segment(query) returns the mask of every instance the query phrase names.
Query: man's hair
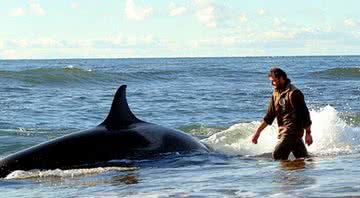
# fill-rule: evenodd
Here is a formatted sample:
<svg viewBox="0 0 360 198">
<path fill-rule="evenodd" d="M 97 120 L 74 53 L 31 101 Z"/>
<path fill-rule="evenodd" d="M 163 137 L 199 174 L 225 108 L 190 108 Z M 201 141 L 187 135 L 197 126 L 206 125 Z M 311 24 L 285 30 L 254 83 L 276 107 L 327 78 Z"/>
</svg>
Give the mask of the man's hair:
<svg viewBox="0 0 360 198">
<path fill-rule="evenodd" d="M 268 76 L 271 77 L 278 79 L 281 77 L 283 77 L 284 80 L 288 80 L 287 75 L 283 70 L 277 67 L 274 67 L 270 69 Z"/>
</svg>

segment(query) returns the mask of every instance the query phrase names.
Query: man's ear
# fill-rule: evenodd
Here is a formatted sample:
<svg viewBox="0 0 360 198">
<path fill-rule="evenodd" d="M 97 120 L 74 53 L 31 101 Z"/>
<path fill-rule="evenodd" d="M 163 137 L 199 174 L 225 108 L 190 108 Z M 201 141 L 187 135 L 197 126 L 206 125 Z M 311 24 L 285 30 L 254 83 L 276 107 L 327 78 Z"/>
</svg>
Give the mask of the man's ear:
<svg viewBox="0 0 360 198">
<path fill-rule="evenodd" d="M 285 83 L 286 81 L 283 76 L 281 76 L 277 79 L 279 79 L 279 81 Z"/>
</svg>

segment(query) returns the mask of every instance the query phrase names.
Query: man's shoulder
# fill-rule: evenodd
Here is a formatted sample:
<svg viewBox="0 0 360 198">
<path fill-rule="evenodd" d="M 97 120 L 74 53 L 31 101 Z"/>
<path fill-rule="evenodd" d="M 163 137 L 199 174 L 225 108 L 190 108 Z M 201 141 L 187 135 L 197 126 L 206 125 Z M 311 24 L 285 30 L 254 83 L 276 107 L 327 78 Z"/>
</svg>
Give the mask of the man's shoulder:
<svg viewBox="0 0 360 198">
<path fill-rule="evenodd" d="M 294 89 L 294 90 L 290 92 L 290 97 L 291 101 L 295 101 L 303 99 L 304 97 L 303 92 L 302 94 L 301 90 L 297 89 Z"/>
<path fill-rule="evenodd" d="M 290 91 L 294 92 L 295 91 L 300 91 L 301 92 L 295 85 L 291 84 L 290 85 Z"/>
</svg>

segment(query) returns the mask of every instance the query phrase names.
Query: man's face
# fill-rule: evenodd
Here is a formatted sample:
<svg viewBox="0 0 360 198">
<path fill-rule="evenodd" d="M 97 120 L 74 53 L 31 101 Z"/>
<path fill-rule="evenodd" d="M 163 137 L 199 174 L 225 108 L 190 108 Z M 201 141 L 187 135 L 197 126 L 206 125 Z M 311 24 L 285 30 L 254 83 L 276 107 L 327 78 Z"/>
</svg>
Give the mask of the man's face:
<svg viewBox="0 0 360 198">
<path fill-rule="evenodd" d="M 269 79 L 270 80 L 272 85 L 274 89 L 282 89 L 285 85 L 285 79 L 284 81 L 283 77 L 277 78 L 270 76 Z"/>
</svg>

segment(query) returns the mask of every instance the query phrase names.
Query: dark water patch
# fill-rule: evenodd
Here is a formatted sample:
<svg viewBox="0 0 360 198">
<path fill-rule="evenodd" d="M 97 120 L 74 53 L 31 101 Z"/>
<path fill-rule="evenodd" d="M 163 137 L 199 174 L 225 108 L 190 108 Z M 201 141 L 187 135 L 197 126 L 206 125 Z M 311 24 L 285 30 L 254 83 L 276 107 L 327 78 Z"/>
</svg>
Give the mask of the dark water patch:
<svg viewBox="0 0 360 198">
<path fill-rule="evenodd" d="M 0 129 L 0 158 L 20 150 L 28 148 L 37 144 L 45 142 L 58 137 L 66 135 L 70 133 L 79 131 L 75 129 L 42 129 L 22 128 L 18 128 L 16 129 Z"/>
<path fill-rule="evenodd" d="M 360 79 L 360 67 L 354 67 L 348 68 L 342 67 L 339 67 L 335 68 L 319 71 L 312 73 L 320 77 L 342 79 Z"/>
<path fill-rule="evenodd" d="M 140 71 L 132 72 L 128 73 L 129 78 L 135 80 L 141 81 L 164 80 L 174 80 L 178 78 L 180 73 L 178 71 L 174 70 L 150 70 L 148 71 Z"/>
<path fill-rule="evenodd" d="M 143 168 L 150 168 L 148 167 L 155 168 L 153 167 L 162 168 L 172 168 L 170 169 L 176 168 L 194 166 L 200 166 L 212 164 L 213 165 L 225 165 L 229 164 L 229 161 L 232 157 L 217 153 L 188 152 L 181 152 L 183 153 L 175 152 L 169 153 L 164 153 L 152 156 L 148 158 L 144 159 L 134 159 L 112 160 L 107 162 L 105 166 L 133 166 Z"/>
<path fill-rule="evenodd" d="M 65 135 L 75 132 L 79 131 L 79 129 L 70 128 L 48 129 L 44 129 L 26 128 L 18 128 L 14 129 L 0 129 L 0 138 L 1 136 L 16 137 L 38 137 L 46 139 L 51 139 Z"/>
</svg>

